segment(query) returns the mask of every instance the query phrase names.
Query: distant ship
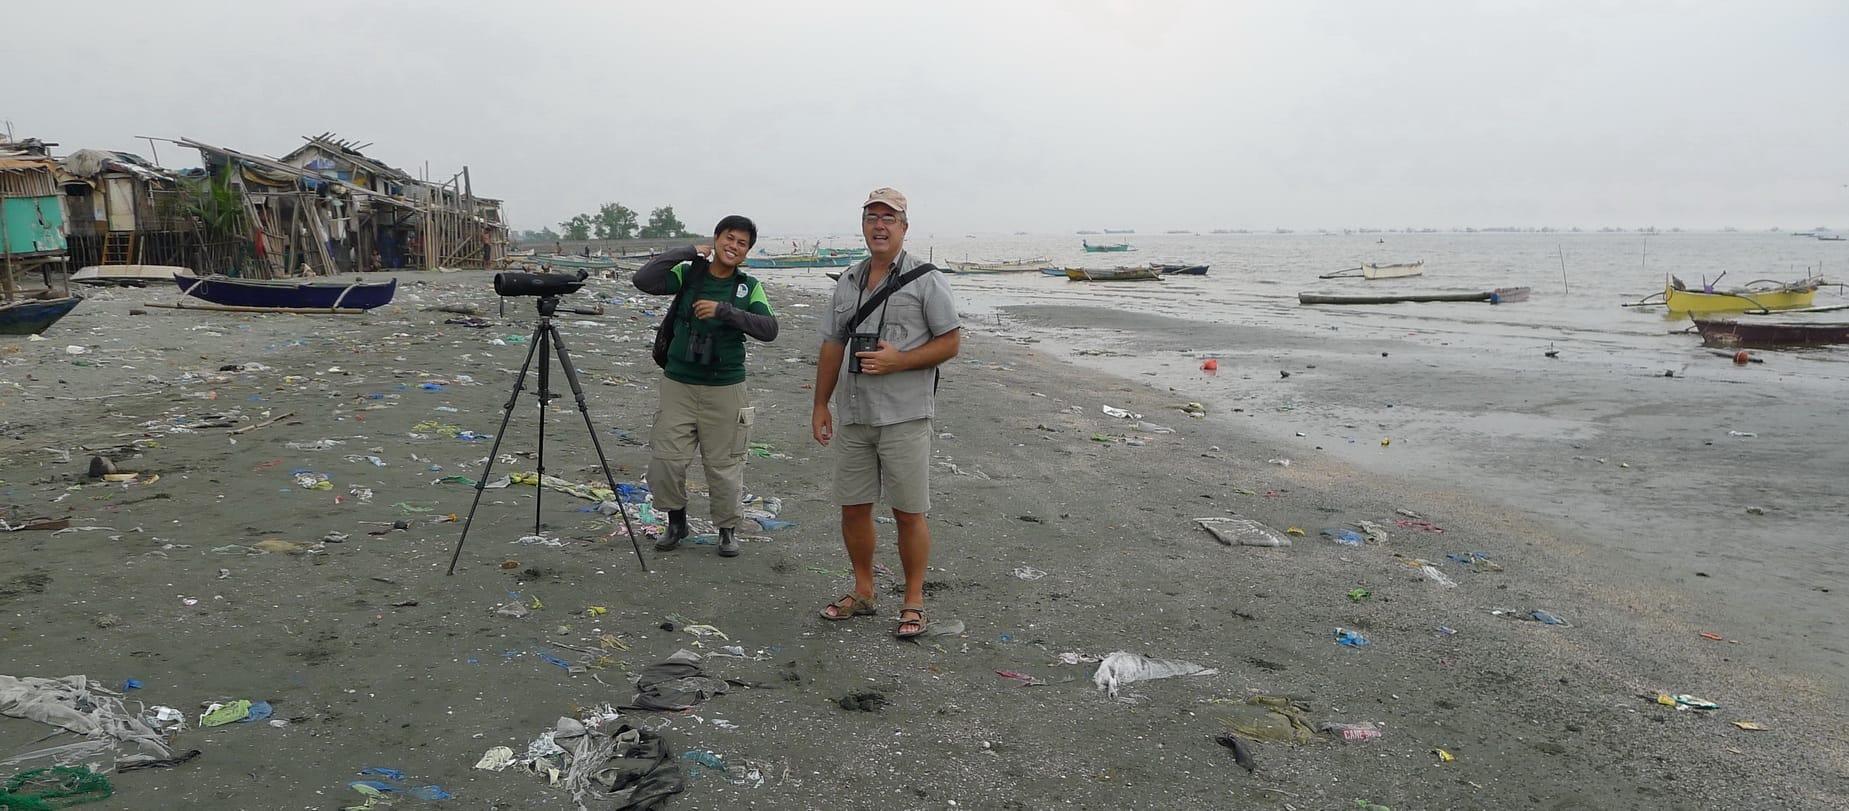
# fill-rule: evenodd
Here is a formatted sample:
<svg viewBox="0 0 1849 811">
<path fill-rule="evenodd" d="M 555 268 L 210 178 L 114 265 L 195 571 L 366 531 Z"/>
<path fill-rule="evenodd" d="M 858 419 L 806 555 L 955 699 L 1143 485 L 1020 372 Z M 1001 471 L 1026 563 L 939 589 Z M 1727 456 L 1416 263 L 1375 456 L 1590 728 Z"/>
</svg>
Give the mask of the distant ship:
<svg viewBox="0 0 1849 811">
<path fill-rule="evenodd" d="M 1095 230 L 1080 230 L 1075 233 L 1081 235 L 1096 235 L 1100 233 L 1099 231 Z"/>
<path fill-rule="evenodd" d="M 1108 228 L 1104 229 L 1104 234 L 1135 234 L 1135 229 L 1113 229 Z"/>
</svg>

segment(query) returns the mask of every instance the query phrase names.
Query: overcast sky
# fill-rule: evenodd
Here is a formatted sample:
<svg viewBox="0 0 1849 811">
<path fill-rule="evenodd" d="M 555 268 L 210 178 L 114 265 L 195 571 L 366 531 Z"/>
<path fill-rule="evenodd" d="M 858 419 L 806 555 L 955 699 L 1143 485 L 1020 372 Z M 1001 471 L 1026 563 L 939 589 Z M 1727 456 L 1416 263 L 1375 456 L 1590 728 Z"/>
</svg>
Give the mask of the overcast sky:
<svg viewBox="0 0 1849 811">
<path fill-rule="evenodd" d="M 181 137 L 276 156 L 323 130 L 374 144 L 367 153 L 392 165 L 445 177 L 468 164 L 477 194 L 505 198 L 514 227 L 533 230 L 613 200 L 642 211 L 669 203 L 695 231 L 731 211 L 752 215 L 766 233 L 856 232 L 857 206 L 870 188 L 890 184 L 911 196 L 915 228 L 951 232 L 1505 225 L 1741 227 L 1849 225 L 1849 2 L 1159 2 L 575 2 L 483 0 L 432 2 L 121 2 L 7 3 L 0 113 L 22 137 L 148 153 L 138 135 Z M 163 164 L 197 165 L 197 154 L 160 144 Z"/>
</svg>

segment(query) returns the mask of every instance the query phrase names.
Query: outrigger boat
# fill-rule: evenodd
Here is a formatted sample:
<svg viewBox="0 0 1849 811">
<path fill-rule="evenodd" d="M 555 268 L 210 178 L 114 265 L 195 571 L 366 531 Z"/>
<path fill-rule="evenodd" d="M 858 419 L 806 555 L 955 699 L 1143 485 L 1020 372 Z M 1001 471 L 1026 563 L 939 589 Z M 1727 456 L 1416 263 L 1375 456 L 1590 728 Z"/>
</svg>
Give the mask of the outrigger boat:
<svg viewBox="0 0 1849 811">
<path fill-rule="evenodd" d="M 1156 272 L 1166 276 L 1179 275 L 1206 275 L 1210 267 L 1209 265 L 1168 264 L 1160 263 L 1153 263 L 1149 266 Z"/>
<path fill-rule="evenodd" d="M 1669 276 L 1663 294 L 1652 294 L 1641 301 L 1623 306 L 1666 306 L 1671 313 L 1718 313 L 1787 310 L 1810 307 L 1824 281 L 1821 277 L 1810 277 L 1794 282 L 1779 282 L 1775 280 L 1757 280 L 1744 286 L 1723 290 L 1714 290 L 1710 284 L 1699 290 L 1690 290 L 1679 278 Z"/>
<path fill-rule="evenodd" d="M 1367 263 L 1355 268 L 1350 268 L 1319 276 L 1318 279 L 1361 278 L 1368 280 L 1376 280 L 1402 278 L 1421 276 L 1423 272 L 1423 260 L 1410 263 L 1382 264 Z"/>
<path fill-rule="evenodd" d="M 1087 252 L 1127 252 L 1133 250 L 1132 246 L 1126 242 L 1111 244 L 1103 244 L 1095 245 L 1090 243 L 1086 240 L 1082 240 L 1082 247 Z"/>
<path fill-rule="evenodd" d="M 1299 292 L 1299 302 L 1304 304 L 1369 305 L 1378 304 L 1444 302 L 1473 302 L 1484 301 L 1494 304 L 1508 303 L 1528 300 L 1530 292 L 1529 287 L 1511 287 L 1483 291 L 1435 292 L 1386 295 L 1354 295 Z"/>
<path fill-rule="evenodd" d="M 1010 260 L 996 262 L 950 261 L 950 272 L 961 274 L 983 274 L 1042 271 L 1056 266 L 1045 258 L 1030 258 L 1032 259 Z"/>
<path fill-rule="evenodd" d="M 860 258 L 850 255 L 829 255 L 817 253 L 807 254 L 776 254 L 748 256 L 744 263 L 745 267 L 757 269 L 784 269 L 826 267 L 846 267 L 855 264 Z"/>
<path fill-rule="evenodd" d="M 1094 282 L 1117 281 L 1161 281 L 1161 275 L 1147 267 L 1119 267 L 1110 269 L 1065 268 L 1064 273 L 1069 281 L 1089 281 Z"/>
</svg>

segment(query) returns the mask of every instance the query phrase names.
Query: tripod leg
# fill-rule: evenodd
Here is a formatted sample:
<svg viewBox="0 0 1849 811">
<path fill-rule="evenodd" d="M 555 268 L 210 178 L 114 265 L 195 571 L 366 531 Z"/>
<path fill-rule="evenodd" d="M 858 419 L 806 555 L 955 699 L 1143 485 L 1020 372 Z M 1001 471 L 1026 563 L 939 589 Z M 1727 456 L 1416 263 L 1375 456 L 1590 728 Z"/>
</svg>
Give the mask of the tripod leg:
<svg viewBox="0 0 1849 811">
<path fill-rule="evenodd" d="M 596 431 L 588 413 L 587 403 L 574 366 L 564 344 L 560 339 L 554 326 L 548 322 L 544 328 L 551 332 L 551 342 L 575 399 L 575 403 L 583 418 L 604 474 L 618 506 L 618 513 L 630 538 L 638 560 L 645 572 L 649 571 L 634 530 L 622 505 L 619 489 L 611 471 Z"/>
<path fill-rule="evenodd" d="M 503 408 L 503 418 L 497 431 L 486 463 L 476 483 L 474 498 L 446 574 L 452 575 L 473 519 L 482 497 L 484 488 L 498 453 L 498 448 L 505 436 L 510 419 L 532 362 L 540 347 L 535 339 L 529 343 L 529 351 L 520 369 L 510 396 Z"/>
<path fill-rule="evenodd" d="M 538 442 L 536 460 L 538 481 L 536 485 L 534 535 L 540 535 L 543 497 L 546 471 L 544 462 L 546 418 L 548 408 L 552 395 L 549 384 L 550 354 L 548 340 L 553 331 L 549 318 L 542 317 L 535 331 L 535 342 L 539 358 L 538 379 L 539 420 L 538 425 Z"/>
</svg>

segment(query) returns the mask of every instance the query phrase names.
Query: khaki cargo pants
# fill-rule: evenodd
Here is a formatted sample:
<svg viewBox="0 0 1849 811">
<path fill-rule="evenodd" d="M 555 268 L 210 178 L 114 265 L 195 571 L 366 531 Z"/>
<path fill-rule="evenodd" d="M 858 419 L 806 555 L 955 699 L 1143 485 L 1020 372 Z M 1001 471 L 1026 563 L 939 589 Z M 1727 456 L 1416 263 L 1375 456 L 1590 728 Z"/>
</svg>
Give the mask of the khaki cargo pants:
<svg viewBox="0 0 1849 811">
<path fill-rule="evenodd" d="M 659 406 L 650 438 L 652 454 L 647 476 L 655 508 L 661 510 L 685 509 L 688 502 L 686 483 L 688 469 L 697 454 L 702 462 L 709 491 L 711 516 L 716 527 L 737 528 L 742 516 L 743 477 L 750 430 L 755 414 L 748 404 L 745 382 L 722 387 L 691 385 L 663 378 L 659 386 Z"/>
</svg>

